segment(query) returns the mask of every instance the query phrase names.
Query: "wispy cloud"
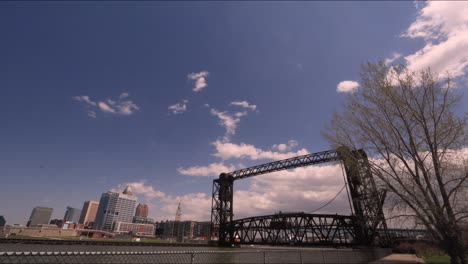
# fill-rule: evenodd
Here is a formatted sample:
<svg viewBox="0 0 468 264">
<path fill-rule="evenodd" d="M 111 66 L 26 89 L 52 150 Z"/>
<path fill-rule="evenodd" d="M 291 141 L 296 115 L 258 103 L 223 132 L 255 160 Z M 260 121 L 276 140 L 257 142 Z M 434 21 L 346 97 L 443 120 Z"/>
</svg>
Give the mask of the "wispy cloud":
<svg viewBox="0 0 468 264">
<path fill-rule="evenodd" d="M 341 81 L 337 86 L 337 87 L 336 91 L 340 93 L 346 93 L 353 92 L 357 90 L 359 86 L 359 83 L 355 81 L 347 80 L 343 81 Z"/>
<path fill-rule="evenodd" d="M 231 114 L 225 111 L 224 112 L 216 110 L 217 109 L 211 109 L 210 112 L 212 115 L 218 117 L 219 121 L 219 124 L 226 129 L 225 135 L 224 138 L 225 141 L 229 141 L 230 137 L 231 136 L 235 134 L 237 127 L 238 123 L 240 122 L 241 118 L 242 117 L 247 115 L 247 112 L 237 112 L 233 114 Z"/>
<path fill-rule="evenodd" d="M 230 165 L 226 165 L 223 163 L 212 163 L 207 166 L 196 166 L 185 168 L 181 167 L 176 170 L 181 174 L 191 176 L 219 176 L 220 173 L 234 171 L 237 167 L 231 164 Z"/>
<path fill-rule="evenodd" d="M 234 101 L 230 103 L 230 105 L 237 106 L 238 106 L 255 111 L 257 107 L 257 106 L 246 101 Z"/>
<path fill-rule="evenodd" d="M 73 99 L 79 102 L 83 102 L 84 103 L 91 106 L 96 106 L 96 102 L 92 101 L 89 96 L 83 95 L 81 96 L 74 96 Z"/>
<path fill-rule="evenodd" d="M 182 101 L 168 107 L 168 111 L 169 110 L 174 114 L 180 114 L 184 113 L 187 109 L 187 106 L 188 100 L 184 99 Z"/>
<path fill-rule="evenodd" d="M 402 54 L 395 52 L 393 52 L 391 56 L 391 57 L 385 59 L 384 61 L 386 65 L 390 65 L 391 64 L 396 60 L 400 58 L 401 58 Z"/>
<path fill-rule="evenodd" d="M 191 80 L 195 81 L 193 90 L 194 92 L 198 92 L 202 90 L 203 88 L 207 87 L 206 78 L 208 77 L 209 73 L 208 71 L 202 71 L 198 73 L 191 73 L 187 75 L 187 77 L 190 81 Z"/>
<path fill-rule="evenodd" d="M 133 101 L 126 99 L 130 95 L 127 93 L 123 93 L 119 95 L 117 100 L 108 99 L 101 101 L 95 101 L 91 100 L 89 96 L 85 95 L 72 97 L 76 101 L 82 103 L 87 107 L 87 113 L 89 117 L 96 118 L 96 110 L 100 110 L 101 112 L 118 115 L 131 115 L 135 113 L 139 108 Z"/>
</svg>

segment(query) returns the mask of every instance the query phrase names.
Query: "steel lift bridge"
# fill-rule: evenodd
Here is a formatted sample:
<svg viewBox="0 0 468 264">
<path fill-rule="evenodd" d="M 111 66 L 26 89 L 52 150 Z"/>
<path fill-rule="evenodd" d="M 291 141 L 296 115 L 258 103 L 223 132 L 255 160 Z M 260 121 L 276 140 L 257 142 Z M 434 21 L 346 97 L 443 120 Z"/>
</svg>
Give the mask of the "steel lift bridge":
<svg viewBox="0 0 468 264">
<path fill-rule="evenodd" d="M 229 246 L 239 244 L 286 245 L 305 246 L 386 246 L 389 242 L 386 224 L 382 208 L 386 193 L 385 190 L 378 190 L 370 170 L 370 165 L 366 153 L 362 150 L 351 150 L 345 147 L 341 147 L 337 149 L 300 156 L 247 168 L 228 173 L 221 173 L 218 179 L 213 180 L 211 223 L 211 240 L 221 246 Z M 260 216 L 233 220 L 233 187 L 234 181 L 268 173 L 336 161 L 343 162 L 346 179 L 353 209 L 351 215 L 296 213 L 280 213 L 272 215 Z"/>
</svg>

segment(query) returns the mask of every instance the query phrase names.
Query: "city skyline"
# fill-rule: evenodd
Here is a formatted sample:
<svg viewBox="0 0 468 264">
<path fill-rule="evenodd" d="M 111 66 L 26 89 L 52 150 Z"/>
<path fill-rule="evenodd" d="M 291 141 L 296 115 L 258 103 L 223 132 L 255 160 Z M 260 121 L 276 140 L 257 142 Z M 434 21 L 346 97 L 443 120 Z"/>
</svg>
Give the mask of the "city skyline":
<svg viewBox="0 0 468 264">
<path fill-rule="evenodd" d="M 0 32 L 5 39 L 0 44 L 0 87 L 2 94 L 0 117 L 2 124 L 0 171 L 5 189 L 0 194 L 0 212 L 9 224 L 25 224 L 33 206 L 54 208 L 51 219 L 63 218 L 67 206 L 81 209 L 84 201 L 99 200 L 102 191 L 122 192 L 129 184 L 139 202 L 149 205 L 149 217 L 158 220 L 173 219 L 179 202 L 183 204 L 184 220 L 206 221 L 210 219 L 212 181 L 221 173 L 303 154 L 331 149 L 330 145 L 320 134 L 348 94 L 359 88 L 359 69 L 361 64 L 381 59 L 388 63 L 407 63 L 412 70 L 431 66 L 438 73 L 450 72 L 460 87 L 466 87 L 468 63 L 466 2 L 329 2 L 256 2 L 252 3 L 184 2 L 53 3 L 40 5 L 23 2 L 2 2 L 0 6 Z M 235 217 L 260 215 L 281 211 L 313 211 L 335 196 L 344 184 L 340 164 L 331 164 L 260 176 L 238 183 L 235 190 Z M 349 206 L 344 193 L 320 213 L 347 213 Z M 459 112 L 468 112 L 468 97 L 464 96 L 460 105 Z"/>
</svg>

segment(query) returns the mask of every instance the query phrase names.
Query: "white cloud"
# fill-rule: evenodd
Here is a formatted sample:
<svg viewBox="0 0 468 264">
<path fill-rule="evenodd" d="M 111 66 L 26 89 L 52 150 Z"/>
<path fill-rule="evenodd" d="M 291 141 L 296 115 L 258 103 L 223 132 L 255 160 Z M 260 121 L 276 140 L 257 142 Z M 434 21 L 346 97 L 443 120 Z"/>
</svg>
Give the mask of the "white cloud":
<svg viewBox="0 0 468 264">
<path fill-rule="evenodd" d="M 238 123 L 240 122 L 241 118 L 242 117 L 247 115 L 247 112 L 237 112 L 233 115 L 227 112 L 222 112 L 215 109 L 211 109 L 210 112 L 212 115 L 218 117 L 219 121 L 219 124 L 225 128 L 226 130 L 224 138 L 224 141 L 229 141 L 229 137 L 235 134 L 237 127 Z"/>
<path fill-rule="evenodd" d="M 359 86 L 359 83 L 355 81 L 345 80 L 346 81 L 341 81 L 337 86 L 337 92 L 344 93 L 352 92 L 356 91 Z"/>
<path fill-rule="evenodd" d="M 340 165 L 336 165 L 312 166 L 277 172 L 253 177 L 248 190 L 240 190 L 235 192 L 234 199 L 235 218 L 239 218 L 253 216 L 270 214 L 278 211 L 289 212 L 310 212 L 320 207 L 337 195 L 344 185 L 344 181 Z M 330 213 L 349 214 L 350 211 L 345 189 L 343 190 L 331 204 L 314 213 Z"/>
<path fill-rule="evenodd" d="M 391 57 L 390 58 L 386 58 L 384 61 L 386 65 L 388 65 L 392 64 L 395 60 L 399 59 L 402 55 L 402 54 L 395 52 L 393 52 Z"/>
<path fill-rule="evenodd" d="M 256 105 L 250 104 L 248 103 L 250 102 L 244 101 L 234 101 L 229 104 L 231 105 L 238 106 L 255 111 L 257 107 Z"/>
<path fill-rule="evenodd" d="M 73 99 L 79 102 L 84 103 L 87 108 L 87 113 L 89 117 L 96 118 L 96 110 L 98 109 L 105 113 L 120 115 L 131 115 L 136 112 L 139 108 L 135 103 L 130 100 L 123 100 L 130 95 L 127 93 L 122 93 L 117 101 L 110 99 L 103 101 L 96 102 L 91 100 L 89 96 L 86 95 L 73 97 Z"/>
<path fill-rule="evenodd" d="M 215 147 L 216 151 L 213 155 L 222 159 L 225 160 L 234 158 L 239 159 L 246 158 L 252 160 L 270 159 L 271 160 L 280 160 L 302 155 L 305 155 L 309 153 L 305 148 L 303 148 L 295 152 L 279 152 L 264 150 L 257 148 L 253 145 L 245 144 L 244 143 L 238 144 L 227 142 L 223 142 L 218 140 L 212 143 Z"/>
<path fill-rule="evenodd" d="M 141 195 L 147 199 L 161 199 L 166 197 L 166 194 L 160 191 L 156 190 L 153 186 L 149 185 L 147 185 L 145 181 L 140 181 L 136 182 L 128 182 L 121 184 L 120 184 L 116 187 L 111 189 L 111 191 L 116 192 L 122 192 L 126 187 L 127 186 L 131 186 L 133 193 Z"/>
<path fill-rule="evenodd" d="M 276 150 L 280 152 L 289 151 L 298 146 L 298 142 L 295 140 L 289 140 L 286 144 L 284 143 L 278 144 L 274 144 L 272 147 L 273 150 Z"/>
<path fill-rule="evenodd" d="M 194 92 L 198 92 L 200 91 L 207 86 L 206 80 L 207 76 L 208 78 L 209 72 L 205 71 L 202 71 L 198 73 L 191 73 L 187 75 L 187 78 L 190 80 L 194 80 L 195 82 L 195 84 L 193 90 Z"/>
<path fill-rule="evenodd" d="M 114 192 L 122 192 L 126 186 L 131 185 L 133 192 L 133 194 L 140 198 L 139 201 L 148 203 L 149 209 L 149 216 L 154 218 L 159 221 L 164 220 L 174 220 L 178 203 L 181 202 L 182 212 L 182 220 L 209 221 L 210 217 L 211 200 L 211 196 L 205 193 L 191 193 L 179 196 L 172 196 L 156 189 L 156 188 L 142 180 L 143 181 L 130 182 L 122 183 L 110 190 Z"/>
<path fill-rule="evenodd" d="M 284 212 L 309 212 L 320 207 L 329 201 L 341 190 L 344 185 L 342 170 L 339 164 L 330 164 L 332 165 L 312 166 L 277 172 L 253 177 L 245 189 L 236 190 L 234 194 L 234 205 L 235 219 L 246 217 L 270 214 L 280 210 Z M 182 220 L 188 220 L 209 221 L 210 217 L 211 199 L 211 193 L 190 193 L 178 196 L 169 195 L 148 184 L 144 181 L 139 181 L 121 184 L 112 190 L 120 192 L 128 185 L 132 186 L 134 194 L 146 200 L 150 208 L 150 216 L 158 220 L 173 220 L 177 209 L 178 202 L 181 202 L 182 214 Z M 331 204 L 315 213 L 330 213 L 349 214 L 349 204 L 347 200 L 346 191 L 342 191 Z"/>
<path fill-rule="evenodd" d="M 196 166 L 185 168 L 178 168 L 178 172 L 184 175 L 193 176 L 219 176 L 220 173 L 234 171 L 237 167 L 233 165 L 226 165 L 223 163 L 212 163 L 207 166 Z"/>
<path fill-rule="evenodd" d="M 183 113 L 187 110 L 187 106 L 188 100 L 185 99 L 181 102 L 177 103 L 168 107 L 168 111 L 169 110 L 174 114 L 179 114 Z"/>
<path fill-rule="evenodd" d="M 425 42 L 424 47 L 412 54 L 406 56 L 405 59 L 410 69 L 415 70 L 420 70 L 429 67 L 436 72 L 444 73 L 448 71 L 452 76 L 457 77 L 466 74 L 468 67 L 468 2 L 464 1 L 451 2 L 443 1 L 428 1 L 420 11 L 416 19 L 401 36 L 411 38 L 423 38 Z"/>
</svg>

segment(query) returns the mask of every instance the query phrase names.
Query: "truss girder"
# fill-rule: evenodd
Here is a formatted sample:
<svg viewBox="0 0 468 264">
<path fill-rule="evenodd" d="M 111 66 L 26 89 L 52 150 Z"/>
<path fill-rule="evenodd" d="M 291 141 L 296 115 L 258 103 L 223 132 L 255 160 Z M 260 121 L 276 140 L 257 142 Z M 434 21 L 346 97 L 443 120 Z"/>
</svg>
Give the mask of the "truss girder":
<svg viewBox="0 0 468 264">
<path fill-rule="evenodd" d="M 300 167 L 341 160 L 340 158 L 335 150 L 326 151 L 295 157 L 287 159 L 264 164 L 247 168 L 242 169 L 228 173 L 227 174 L 231 176 L 236 180 L 269 173 L 277 171 L 285 170 Z"/>
<path fill-rule="evenodd" d="M 236 220 L 230 223 L 234 238 L 233 244 L 257 244 L 280 245 L 324 246 L 349 246 L 357 244 L 355 229 L 353 228 L 354 216 L 323 214 L 289 213 L 254 217 Z"/>
</svg>

